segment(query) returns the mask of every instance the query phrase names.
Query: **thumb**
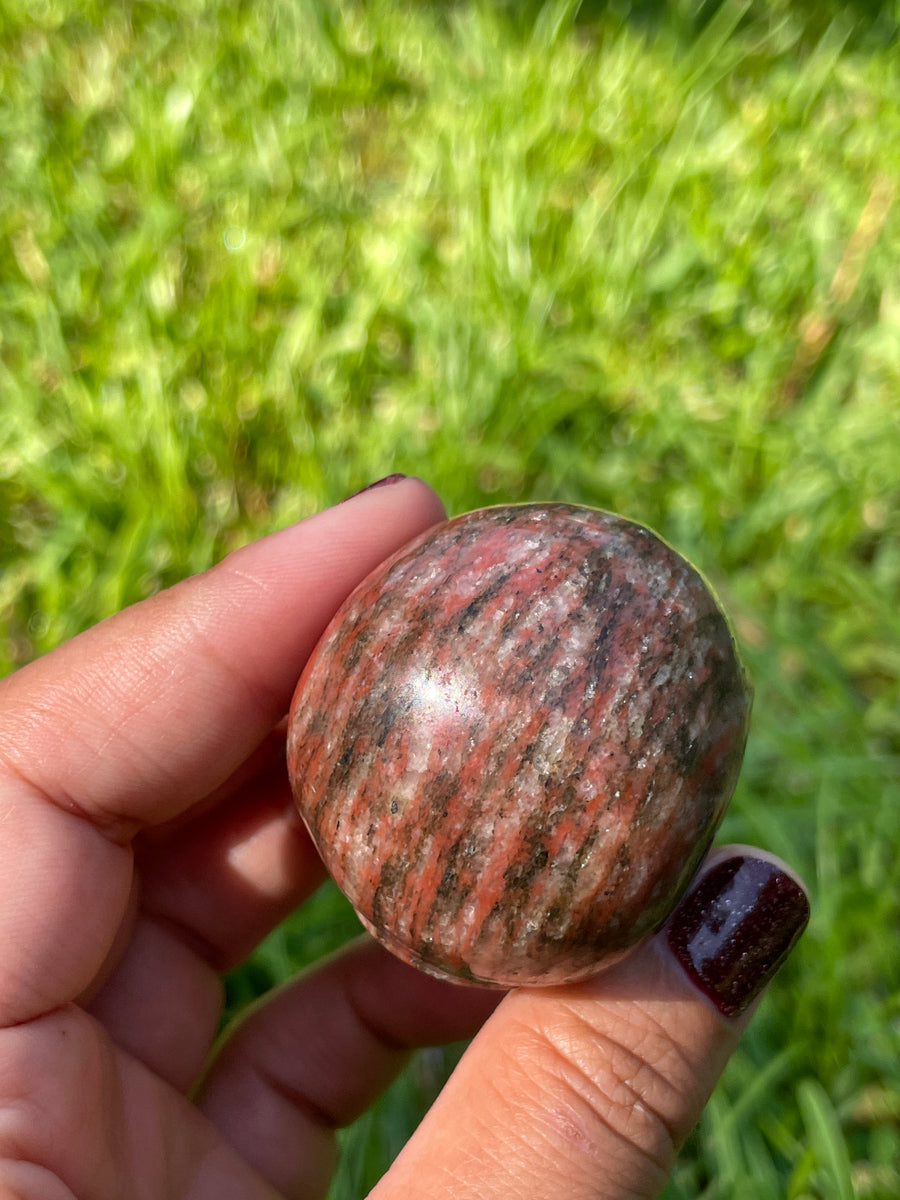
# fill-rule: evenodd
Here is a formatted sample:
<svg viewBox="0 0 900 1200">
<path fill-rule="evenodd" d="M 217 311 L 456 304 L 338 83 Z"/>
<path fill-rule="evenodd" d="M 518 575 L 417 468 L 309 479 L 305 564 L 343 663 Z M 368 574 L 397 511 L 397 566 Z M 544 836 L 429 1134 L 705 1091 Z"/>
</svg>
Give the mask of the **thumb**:
<svg viewBox="0 0 900 1200">
<path fill-rule="evenodd" d="M 546 989 L 522 989 L 507 996 L 471 1046 L 412 1140 L 372 1195 L 371 1200 L 426 1196 L 433 1200 L 504 1200 L 523 1194 L 531 1200 L 618 1200 L 654 1197 L 662 1190 L 680 1146 L 694 1124 L 747 1023 L 754 1003 L 804 929 L 810 912 L 805 891 L 784 863 L 748 846 L 731 846 L 714 852 L 664 928 L 625 959 L 586 983 Z"/>
</svg>

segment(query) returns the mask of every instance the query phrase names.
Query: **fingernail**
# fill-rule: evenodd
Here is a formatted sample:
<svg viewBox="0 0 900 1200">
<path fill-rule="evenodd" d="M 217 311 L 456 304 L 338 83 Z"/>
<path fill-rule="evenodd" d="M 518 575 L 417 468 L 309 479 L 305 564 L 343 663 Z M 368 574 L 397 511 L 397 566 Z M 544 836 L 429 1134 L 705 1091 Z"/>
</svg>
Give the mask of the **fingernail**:
<svg viewBox="0 0 900 1200">
<path fill-rule="evenodd" d="M 369 484 L 348 496 L 344 498 L 341 502 L 342 503 L 352 499 L 364 493 L 384 486 L 388 486 L 401 481 L 408 477 L 402 473 L 394 473 Z"/>
<path fill-rule="evenodd" d="M 669 946 L 692 982 L 729 1018 L 741 1015 L 765 988 L 789 954 L 809 920 L 809 900 L 799 884 L 772 861 L 738 854 L 713 865 L 679 904 L 666 927 Z"/>
</svg>

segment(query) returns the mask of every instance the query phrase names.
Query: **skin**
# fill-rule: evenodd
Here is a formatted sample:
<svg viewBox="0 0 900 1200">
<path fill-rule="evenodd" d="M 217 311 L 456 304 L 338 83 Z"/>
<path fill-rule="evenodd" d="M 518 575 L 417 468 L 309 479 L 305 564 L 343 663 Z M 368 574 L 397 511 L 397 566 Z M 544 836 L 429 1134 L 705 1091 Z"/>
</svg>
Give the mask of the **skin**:
<svg viewBox="0 0 900 1200">
<path fill-rule="evenodd" d="M 403 1066 L 412 1047 L 479 1034 L 450 1083 L 374 1195 L 379 1200 L 416 1196 L 445 1200 L 634 1198 L 656 1195 L 747 1020 L 727 1021 L 687 980 L 659 937 L 589 984 L 499 995 L 435 982 L 365 940 L 277 991 L 215 1046 L 222 1003 L 221 977 L 322 882 L 322 868 L 294 811 L 283 764 L 283 718 L 305 659 L 342 598 L 385 556 L 444 515 L 438 498 L 417 479 L 373 490 L 232 554 L 216 567 L 109 619 L 0 683 L 0 1200 L 262 1200 L 324 1197 L 335 1162 L 335 1129 L 363 1112 Z"/>
</svg>

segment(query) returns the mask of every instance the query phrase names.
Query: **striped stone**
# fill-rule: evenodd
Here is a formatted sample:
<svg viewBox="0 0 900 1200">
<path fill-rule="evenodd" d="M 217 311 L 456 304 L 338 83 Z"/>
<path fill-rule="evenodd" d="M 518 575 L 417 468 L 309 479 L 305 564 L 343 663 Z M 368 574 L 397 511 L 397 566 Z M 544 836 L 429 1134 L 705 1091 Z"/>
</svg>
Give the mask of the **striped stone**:
<svg viewBox="0 0 900 1200">
<path fill-rule="evenodd" d="M 582 979 L 617 958 L 664 922 L 707 850 L 737 781 L 746 737 L 751 695 L 727 621 L 700 574 L 647 528 L 608 513 L 564 503 L 487 508 L 443 523 L 400 551 L 365 579 L 336 615 L 306 666 L 291 707 L 287 762 L 297 803 L 327 868 L 373 934 L 400 957 L 433 974 L 490 986 L 547 985 Z"/>
</svg>

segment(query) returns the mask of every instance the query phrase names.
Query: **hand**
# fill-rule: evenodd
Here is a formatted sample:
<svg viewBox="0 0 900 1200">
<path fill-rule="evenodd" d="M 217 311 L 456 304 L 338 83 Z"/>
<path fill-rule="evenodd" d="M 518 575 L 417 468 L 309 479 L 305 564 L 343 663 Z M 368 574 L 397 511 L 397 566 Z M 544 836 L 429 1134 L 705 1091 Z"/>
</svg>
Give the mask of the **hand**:
<svg viewBox="0 0 900 1200">
<path fill-rule="evenodd" d="M 341 599 L 385 555 L 443 516 L 437 498 L 416 480 L 376 489 L 229 556 L 220 565 L 110 619 L 0 683 L 0 1196 L 6 1200 L 257 1200 L 324 1196 L 335 1161 L 335 1128 L 357 1117 L 392 1079 L 413 1047 L 472 1035 L 499 1002 L 496 994 L 431 981 L 365 940 L 283 988 L 251 1012 L 215 1054 L 212 1050 L 222 1006 L 221 978 L 320 883 L 323 870 L 290 802 L 279 727 L 306 657 Z M 806 897 L 790 875 L 754 850 L 723 856 L 752 866 L 734 938 L 701 962 L 698 936 L 714 937 L 722 922 L 722 854 L 666 931 L 589 985 L 512 993 L 500 1002 L 430 1114 L 375 1193 L 381 1200 L 627 1197 L 656 1195 L 748 1017 L 744 1010 L 803 927 Z"/>
</svg>

